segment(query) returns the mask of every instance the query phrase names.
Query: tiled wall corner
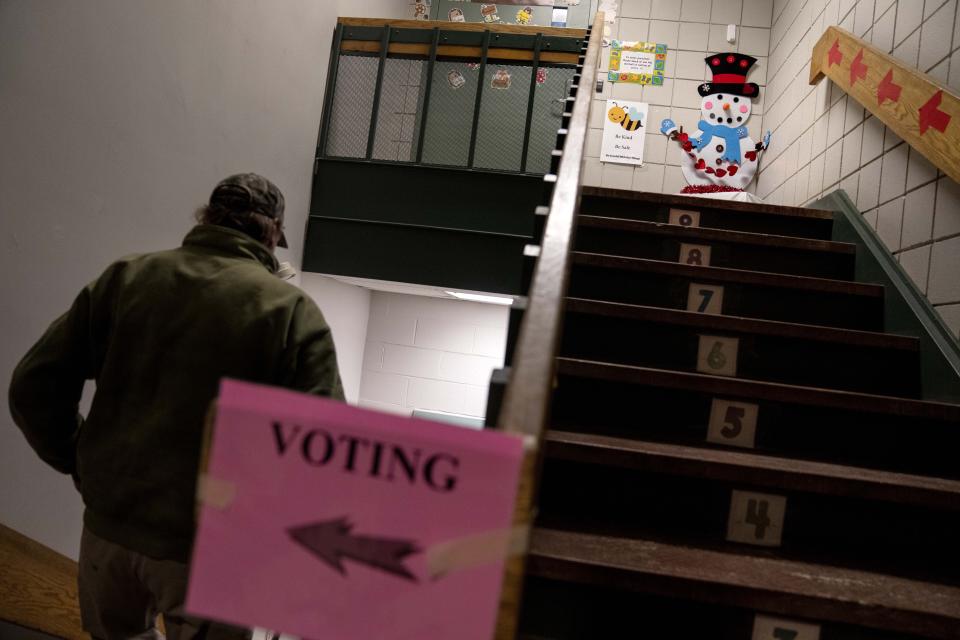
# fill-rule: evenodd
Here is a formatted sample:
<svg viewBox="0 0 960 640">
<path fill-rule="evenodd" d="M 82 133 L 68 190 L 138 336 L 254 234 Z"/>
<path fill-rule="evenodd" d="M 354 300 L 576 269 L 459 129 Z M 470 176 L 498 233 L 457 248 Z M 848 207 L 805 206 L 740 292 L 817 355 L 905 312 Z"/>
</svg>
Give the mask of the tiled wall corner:
<svg viewBox="0 0 960 640">
<path fill-rule="evenodd" d="M 453 300 L 380 292 L 371 295 L 370 313 L 360 388 L 360 406 L 409 416 L 414 409 L 435 410 L 481 417 L 485 414 L 489 378 L 493 369 L 503 366 L 508 314 L 508 307 Z"/>
<path fill-rule="evenodd" d="M 767 55 L 771 38 L 771 22 L 774 6 L 773 0 L 620 0 L 616 19 L 610 37 L 625 40 L 648 40 L 668 44 L 668 52 L 664 85 L 660 87 L 609 83 L 604 79 L 603 92 L 594 94 L 586 151 L 584 184 L 652 192 L 675 193 L 686 185 L 679 167 L 679 149 L 659 133 L 659 125 L 663 119 L 670 118 L 687 129 L 694 128 L 699 120 L 700 99 L 696 86 L 710 76 L 703 59 L 712 52 L 734 50 L 757 57 L 758 61 L 750 73 L 749 80 L 761 86 L 761 96 L 755 101 L 748 127 L 752 136 L 759 139 L 765 129 L 764 125 L 767 77 Z M 606 99 L 646 101 L 650 106 L 642 167 L 599 162 Z M 730 45 L 725 41 L 727 23 L 738 25 L 736 42 Z M 607 70 L 609 49 L 601 50 L 601 73 Z"/>
<path fill-rule="evenodd" d="M 814 44 L 829 25 L 840 24 L 884 51 L 946 83 L 953 91 L 960 91 L 960 21 L 955 0 L 774 0 L 767 71 L 767 94 L 764 107 L 764 127 L 772 130 L 774 142 L 760 169 L 758 195 L 772 203 L 803 206 L 838 188 L 846 189 L 867 220 L 945 320 L 955 336 L 960 335 L 960 200 L 960 188 L 856 103 L 826 80 L 815 86 L 808 85 L 810 55 Z"/>
</svg>

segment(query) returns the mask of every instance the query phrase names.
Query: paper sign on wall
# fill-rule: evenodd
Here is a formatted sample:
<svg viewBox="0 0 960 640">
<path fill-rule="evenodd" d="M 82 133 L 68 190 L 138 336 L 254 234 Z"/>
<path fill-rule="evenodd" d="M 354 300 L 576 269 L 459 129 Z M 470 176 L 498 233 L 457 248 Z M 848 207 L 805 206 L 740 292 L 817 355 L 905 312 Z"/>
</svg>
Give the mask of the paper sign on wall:
<svg viewBox="0 0 960 640">
<path fill-rule="evenodd" d="M 666 44 L 659 44 L 651 42 L 632 42 L 613 40 L 610 45 L 608 81 L 613 82 L 628 82 L 640 84 L 652 84 L 658 86 L 663 84 L 667 48 Z"/>
<path fill-rule="evenodd" d="M 639 165 L 643 165 L 643 153 L 648 111 L 648 103 L 615 100 L 607 100 L 600 160 L 606 162 Z"/>
<path fill-rule="evenodd" d="M 307 638 L 365 639 L 383 636 L 385 628 L 396 640 L 448 637 L 488 640 L 493 634 L 522 452 L 522 440 L 509 435 L 384 414 L 294 392 L 227 380 L 222 383 L 206 475 L 202 478 L 199 495 L 202 503 L 186 604 L 187 612 L 248 627 L 267 627 Z"/>
</svg>

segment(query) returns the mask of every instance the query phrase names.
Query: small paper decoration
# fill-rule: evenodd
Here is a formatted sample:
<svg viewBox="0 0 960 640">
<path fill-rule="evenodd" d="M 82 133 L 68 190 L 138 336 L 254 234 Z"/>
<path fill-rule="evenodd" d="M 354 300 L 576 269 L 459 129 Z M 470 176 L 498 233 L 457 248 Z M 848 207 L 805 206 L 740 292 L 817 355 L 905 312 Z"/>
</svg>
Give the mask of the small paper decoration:
<svg viewBox="0 0 960 640">
<path fill-rule="evenodd" d="M 454 89 L 458 89 L 466 83 L 466 79 L 461 72 L 454 70 L 448 71 L 447 78 L 448 84 Z"/>
<path fill-rule="evenodd" d="M 491 80 L 491 88 L 501 90 L 509 89 L 511 82 L 511 74 L 506 70 L 501 68 L 495 72 Z"/>
</svg>

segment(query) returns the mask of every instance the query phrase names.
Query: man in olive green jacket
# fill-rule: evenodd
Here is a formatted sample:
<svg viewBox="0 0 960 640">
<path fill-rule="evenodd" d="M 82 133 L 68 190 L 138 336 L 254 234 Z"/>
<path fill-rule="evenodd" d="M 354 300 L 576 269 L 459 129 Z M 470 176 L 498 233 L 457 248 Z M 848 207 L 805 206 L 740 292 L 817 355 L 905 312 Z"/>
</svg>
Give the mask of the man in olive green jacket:
<svg viewBox="0 0 960 640">
<path fill-rule="evenodd" d="M 181 611 L 194 532 L 194 500 L 205 415 L 224 376 L 343 399 L 332 335 L 319 309 L 304 292 L 278 278 L 274 247 L 285 245 L 282 231 L 284 200 L 278 188 L 257 174 L 240 174 L 219 183 L 180 248 L 120 259 L 80 293 L 67 313 L 56 320 L 15 369 L 10 390 L 10 407 L 15 421 L 42 459 L 59 471 L 73 475 L 86 505 L 80 563 L 81 609 L 85 628 L 96 638 L 157 637 L 153 619 L 162 612 L 169 637 L 235 637 L 242 632 L 185 618 Z M 78 406 L 85 380 L 96 380 L 96 393 L 86 419 L 79 415 Z"/>
</svg>

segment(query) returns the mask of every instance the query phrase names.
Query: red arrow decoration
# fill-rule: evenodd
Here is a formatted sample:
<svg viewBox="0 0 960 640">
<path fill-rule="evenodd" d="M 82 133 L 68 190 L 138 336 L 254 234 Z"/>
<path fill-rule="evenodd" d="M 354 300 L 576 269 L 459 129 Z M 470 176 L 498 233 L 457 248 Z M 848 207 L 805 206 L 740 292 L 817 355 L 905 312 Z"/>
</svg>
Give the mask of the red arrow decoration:
<svg viewBox="0 0 960 640">
<path fill-rule="evenodd" d="M 332 520 L 318 522 L 302 526 L 289 528 L 287 532 L 297 542 L 345 577 L 346 571 L 342 563 L 343 558 L 347 558 L 417 583 L 417 577 L 402 564 L 404 557 L 421 551 L 413 541 L 352 535 L 353 525 L 344 517 Z"/>
<path fill-rule="evenodd" d="M 840 51 L 839 46 L 839 37 L 828 51 L 828 68 L 834 64 L 838 64 L 843 60 L 843 55 Z"/>
<path fill-rule="evenodd" d="M 899 101 L 902 89 L 902 85 L 898 85 L 893 82 L 893 69 L 891 68 L 878 85 L 877 92 L 878 105 L 882 105 L 885 100 L 889 99 L 895 102 Z"/>
<path fill-rule="evenodd" d="M 943 133 L 951 119 L 950 115 L 938 109 L 942 101 L 943 90 L 940 90 L 919 109 L 919 118 L 920 134 L 923 135 L 930 126 Z"/>
<path fill-rule="evenodd" d="M 862 47 L 851 63 L 850 72 L 850 86 L 853 87 L 858 79 L 865 79 L 868 68 L 862 61 L 864 52 Z"/>
</svg>

